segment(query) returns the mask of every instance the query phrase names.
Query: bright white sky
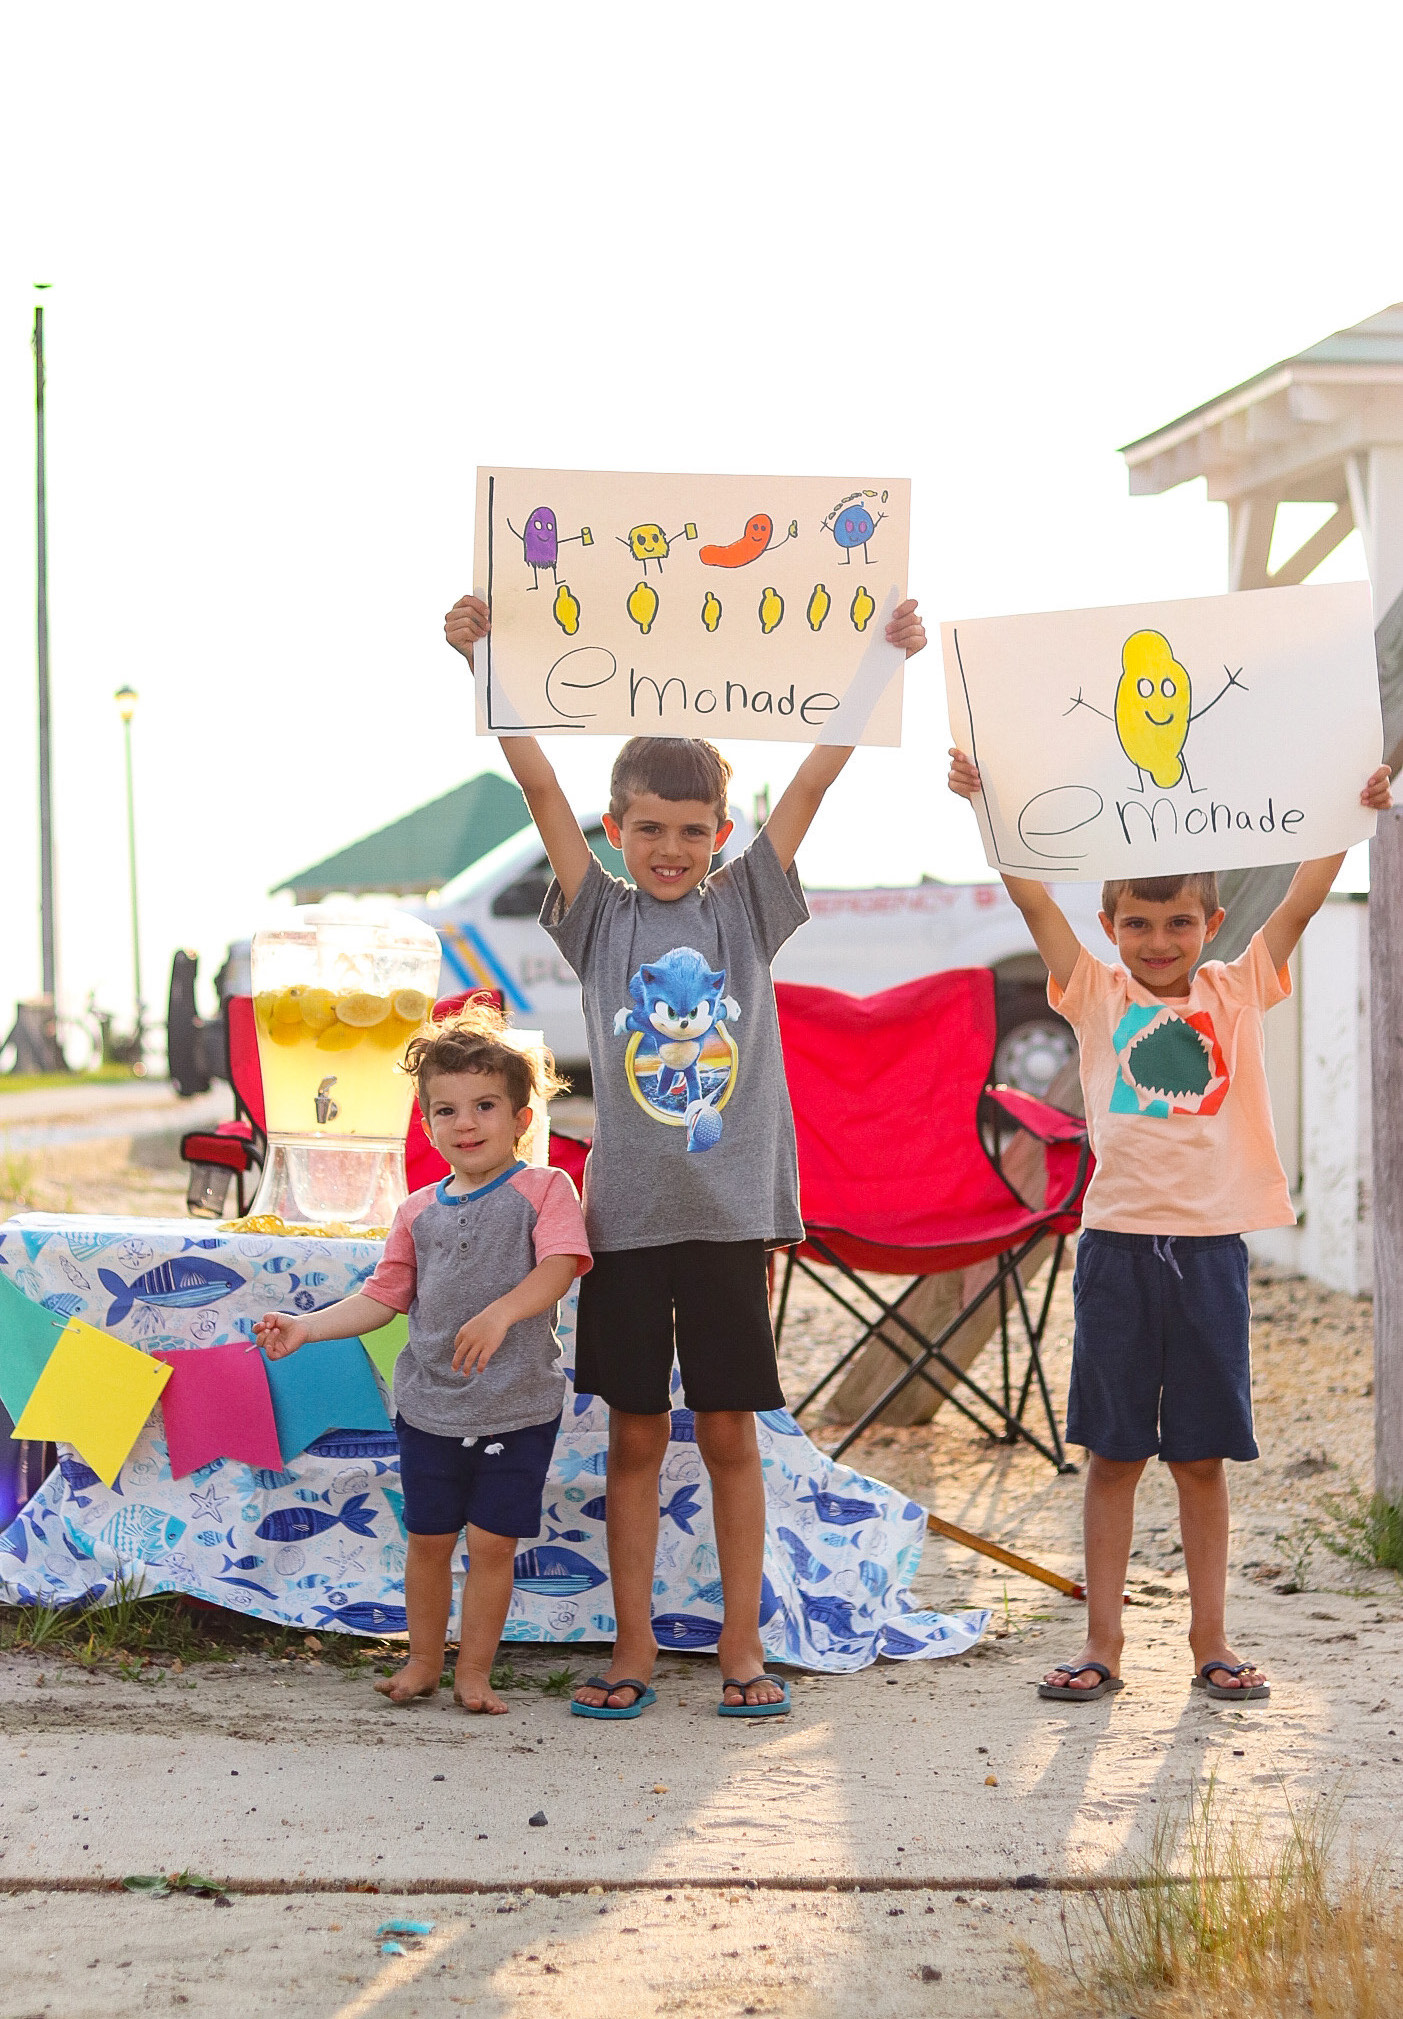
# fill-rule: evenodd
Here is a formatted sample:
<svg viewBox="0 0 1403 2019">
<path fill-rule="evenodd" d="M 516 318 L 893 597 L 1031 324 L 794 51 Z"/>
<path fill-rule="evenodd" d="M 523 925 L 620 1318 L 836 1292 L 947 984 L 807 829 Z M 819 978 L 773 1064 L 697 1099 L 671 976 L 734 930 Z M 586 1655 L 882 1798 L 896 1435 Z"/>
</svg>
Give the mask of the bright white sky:
<svg viewBox="0 0 1403 2019">
<path fill-rule="evenodd" d="M 54 1 L 0 23 L 0 164 L 6 196 L 0 299 L 1 1036 L 14 998 L 38 987 L 33 608 L 32 281 L 48 280 L 51 578 L 61 997 L 128 1009 L 132 996 L 117 686 L 133 684 L 145 992 L 160 1016 L 173 947 L 198 947 L 205 971 L 266 912 L 269 885 L 501 759 L 475 737 L 466 671 L 441 642 L 441 613 L 470 583 L 476 464 L 838 473 L 880 466 L 913 478 L 912 585 L 934 619 L 1222 591 L 1226 586 L 1225 514 L 1194 487 L 1133 501 L 1115 447 L 1401 295 L 1396 149 L 1401 18 L 1377 5 L 1010 6 L 714 4 L 705 8 L 323 4 L 96 5 Z M 982 874 L 974 821 L 943 790 L 946 732 L 938 642 L 911 668 L 903 749 L 858 753 L 800 859 L 810 883 Z M 614 745 L 554 743 L 563 778 L 580 805 L 600 803 Z M 731 745 L 741 803 L 798 762 L 793 746 Z M 1364 575 L 1353 537 L 1325 572 Z"/>
</svg>

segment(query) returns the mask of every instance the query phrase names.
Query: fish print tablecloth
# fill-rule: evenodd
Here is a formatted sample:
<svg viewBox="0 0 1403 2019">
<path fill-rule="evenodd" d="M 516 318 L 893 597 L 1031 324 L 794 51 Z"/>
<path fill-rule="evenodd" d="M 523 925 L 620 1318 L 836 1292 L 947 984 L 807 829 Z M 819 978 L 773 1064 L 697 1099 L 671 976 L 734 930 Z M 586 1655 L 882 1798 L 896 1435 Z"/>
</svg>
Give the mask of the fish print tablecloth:
<svg viewBox="0 0 1403 2019">
<path fill-rule="evenodd" d="M 223 1459 L 172 1479 L 158 1404 L 110 1491 L 68 1446 L 42 1489 L 0 1537 L 0 1599 L 12 1603 L 103 1602 L 122 1579 L 149 1595 L 178 1591 L 259 1618 L 304 1628 L 381 1635 L 404 1631 L 405 1531 L 394 1435 L 353 1431 L 327 1434 L 277 1472 Z M 271 1308 L 317 1309 L 363 1286 L 380 1257 L 380 1242 L 212 1233 L 206 1223 L 27 1214 L 0 1226 L 0 1267 L 26 1296 L 64 1317 L 77 1315 L 145 1350 L 190 1350 L 252 1337 L 253 1320 Z M 758 1418 L 768 1511 L 761 1636 L 770 1659 L 825 1671 L 854 1671 L 881 1657 L 908 1659 L 963 1653 L 981 1636 L 990 1615 L 913 1610 L 909 1592 L 926 1534 L 923 1508 L 892 1488 L 827 1459 L 782 1409 Z M 536 1642 L 610 1641 L 615 1630 L 605 1544 L 607 1408 L 570 1389 L 546 1492 L 543 1531 L 520 1550 L 506 1639 Z M 699 1653 L 713 1648 L 723 1613 L 709 1491 L 690 1411 L 677 1405 L 662 1474 L 661 1531 L 654 1588 L 655 1631 L 662 1647 Z M 573 1360 L 575 1293 L 561 1307 L 561 1338 L 568 1372 Z"/>
</svg>

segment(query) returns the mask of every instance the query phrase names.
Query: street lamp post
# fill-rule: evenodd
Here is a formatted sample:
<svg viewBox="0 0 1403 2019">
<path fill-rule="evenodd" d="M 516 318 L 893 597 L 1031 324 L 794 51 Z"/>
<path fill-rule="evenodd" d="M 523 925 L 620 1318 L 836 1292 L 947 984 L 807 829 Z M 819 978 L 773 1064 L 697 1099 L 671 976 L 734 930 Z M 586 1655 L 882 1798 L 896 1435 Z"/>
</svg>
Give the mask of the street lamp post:
<svg viewBox="0 0 1403 2019">
<path fill-rule="evenodd" d="M 144 1033 L 144 997 L 142 988 L 133 782 L 131 725 L 138 698 L 137 690 L 125 684 L 114 694 L 123 722 L 132 949 L 135 1004 L 135 1037 L 138 1057 Z"/>
</svg>

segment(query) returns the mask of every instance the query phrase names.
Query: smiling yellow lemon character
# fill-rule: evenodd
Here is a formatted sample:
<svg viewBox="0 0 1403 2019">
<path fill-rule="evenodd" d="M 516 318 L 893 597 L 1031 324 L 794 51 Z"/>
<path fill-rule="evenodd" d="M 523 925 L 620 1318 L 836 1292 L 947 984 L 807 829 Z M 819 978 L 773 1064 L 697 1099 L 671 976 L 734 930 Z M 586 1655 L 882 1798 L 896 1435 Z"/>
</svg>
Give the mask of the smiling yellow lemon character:
<svg viewBox="0 0 1403 2019">
<path fill-rule="evenodd" d="M 1167 638 L 1155 630 L 1141 630 L 1128 637 L 1122 649 L 1122 671 L 1115 697 L 1115 723 L 1120 743 L 1131 763 L 1149 774 L 1158 788 L 1172 788 L 1184 777 L 1183 748 L 1188 732 L 1191 709 L 1191 682 L 1185 667 L 1175 659 Z"/>
</svg>

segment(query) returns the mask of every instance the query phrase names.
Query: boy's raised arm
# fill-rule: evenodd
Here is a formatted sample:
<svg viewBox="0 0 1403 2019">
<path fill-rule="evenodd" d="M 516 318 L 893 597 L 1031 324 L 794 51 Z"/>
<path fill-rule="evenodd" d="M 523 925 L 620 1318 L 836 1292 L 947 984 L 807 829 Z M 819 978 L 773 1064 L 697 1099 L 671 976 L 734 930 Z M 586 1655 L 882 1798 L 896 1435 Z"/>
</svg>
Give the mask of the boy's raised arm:
<svg viewBox="0 0 1403 2019">
<path fill-rule="evenodd" d="M 1022 914 L 1046 967 L 1060 989 L 1067 989 L 1082 949 L 1080 940 L 1045 885 L 1035 880 L 1005 875 L 1001 876 L 1010 897 Z M 954 747 L 949 752 L 951 760 L 948 782 L 950 791 L 971 800 L 982 790 L 979 774 L 972 760 Z"/>
<path fill-rule="evenodd" d="M 564 794 L 551 764 L 534 738 L 502 737 L 500 741 L 505 758 L 523 793 L 567 904 L 573 903 L 588 870 L 592 854 L 574 812 Z M 470 595 L 460 598 L 445 617 L 445 637 L 473 665 L 473 646 L 487 633 L 490 618 L 484 600 Z"/>
<path fill-rule="evenodd" d="M 1262 928 L 1270 959 L 1278 970 L 1285 966 L 1310 920 L 1323 904 L 1345 859 L 1343 852 L 1331 856 L 1309 860 L 1299 866 L 1284 898 Z M 1374 811 L 1387 810 L 1393 803 L 1390 785 L 1391 771 L 1387 765 L 1381 765 L 1370 775 L 1360 795 L 1362 805 Z"/>
<path fill-rule="evenodd" d="M 853 754 L 850 746 L 816 745 L 805 758 L 765 824 L 765 830 L 784 870 L 788 871 L 827 791 Z M 908 658 L 921 650 L 928 641 L 915 598 L 909 598 L 897 606 L 885 633 L 889 642 L 902 646 Z"/>
</svg>

